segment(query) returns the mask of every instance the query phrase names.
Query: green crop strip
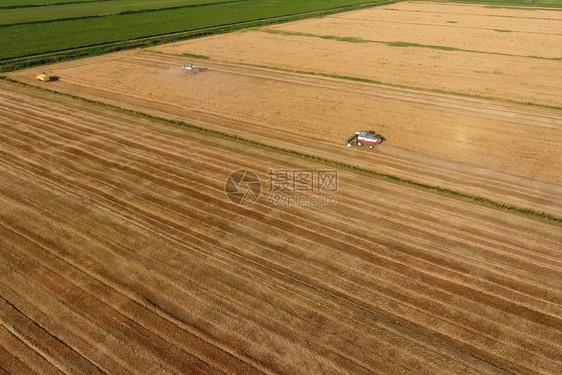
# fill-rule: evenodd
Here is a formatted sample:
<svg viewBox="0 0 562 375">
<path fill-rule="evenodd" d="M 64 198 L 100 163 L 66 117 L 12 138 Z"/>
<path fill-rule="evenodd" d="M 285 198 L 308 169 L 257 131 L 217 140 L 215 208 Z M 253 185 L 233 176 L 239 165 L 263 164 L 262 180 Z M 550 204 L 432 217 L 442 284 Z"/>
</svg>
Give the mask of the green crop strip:
<svg viewBox="0 0 562 375">
<path fill-rule="evenodd" d="M 66 1 L 50 3 L 41 3 L 37 4 L 33 3 L 23 4 L 19 3 L 17 4 L 0 6 L 0 10 L 18 9 L 23 8 L 34 8 L 39 7 L 56 6 L 67 5 L 80 4 L 93 3 L 104 2 L 115 1 L 113 0 L 78 0 L 74 1 Z"/>
<path fill-rule="evenodd" d="M 399 41 L 397 42 L 388 42 L 384 43 L 388 46 L 395 47 L 409 47 L 426 48 L 442 50 L 451 51 L 476 52 L 480 52 L 481 51 L 465 50 L 453 47 L 442 46 L 434 45 L 426 45 L 415 43 Z M 484 53 L 486 52 L 482 52 L 480 53 Z"/>
<path fill-rule="evenodd" d="M 473 4 L 482 4 L 485 8 L 500 9 L 532 10 L 540 10 L 544 8 L 548 10 L 559 10 L 555 8 L 562 7 L 562 0 L 428 0 L 437 3 L 450 3 Z"/>
<path fill-rule="evenodd" d="M 183 53 L 182 56 L 192 58 L 208 60 L 210 59 L 210 57 L 202 55 L 200 55 L 189 53 Z"/>
<path fill-rule="evenodd" d="M 234 3 L 248 2 L 259 1 L 257 0 L 228 0 L 226 1 L 213 2 L 196 4 L 189 4 L 177 6 L 157 8 L 153 8 L 133 10 L 127 10 L 114 13 L 94 15 L 90 15 L 62 18 L 58 18 L 43 20 L 1 24 L 0 27 L 7 27 L 27 25 L 55 23 L 66 21 L 82 20 L 115 16 L 124 15 L 129 15 L 153 12 L 167 11 L 172 10 L 178 10 L 186 8 L 195 8 L 212 6 L 233 4 Z M 111 0 L 102 0 L 105 1 L 113 1 Z"/>
<path fill-rule="evenodd" d="M 289 31 L 273 29 L 263 28 L 254 28 L 251 30 L 273 34 L 288 36 L 297 36 L 310 37 L 331 40 L 346 42 L 351 43 L 371 43 L 375 41 L 354 37 L 342 37 L 331 35 L 322 35 L 309 33 Z"/>
<path fill-rule="evenodd" d="M 103 102 L 88 99 L 78 96 L 32 85 L 15 80 L 4 76 L 0 76 L 0 80 L 26 87 L 70 98 L 113 109 L 124 113 L 191 129 L 196 131 L 213 135 L 226 139 L 235 140 L 242 143 L 255 146 L 259 148 L 318 162 L 326 165 L 333 166 L 368 175 L 394 182 L 417 187 L 427 190 L 435 191 L 443 194 L 468 200 L 492 207 L 521 214 L 540 218 L 555 222 L 562 223 L 562 219 L 546 213 L 500 203 L 485 197 L 459 192 L 438 186 L 421 183 L 388 174 L 377 172 L 376 171 L 329 159 L 320 157 L 297 151 L 283 148 L 229 134 L 221 131 L 205 128 L 177 120 L 172 120 L 152 115 L 142 112 L 131 110 Z"/>
</svg>

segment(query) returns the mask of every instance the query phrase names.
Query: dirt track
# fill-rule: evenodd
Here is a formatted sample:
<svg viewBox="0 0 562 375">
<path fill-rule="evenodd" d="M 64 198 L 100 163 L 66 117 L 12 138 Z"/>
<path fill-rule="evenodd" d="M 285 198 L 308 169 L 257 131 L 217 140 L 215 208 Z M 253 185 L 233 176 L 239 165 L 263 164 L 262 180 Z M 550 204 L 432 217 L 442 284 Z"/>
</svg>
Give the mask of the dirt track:
<svg viewBox="0 0 562 375">
<path fill-rule="evenodd" d="M 240 144 L 182 128 L 115 113 L 104 108 L 0 83 L 0 197 L 2 208 L 0 215 L 0 363 L 5 370 L 20 373 L 32 369 L 45 373 L 172 373 L 235 372 L 256 373 L 338 373 L 373 374 L 497 373 L 554 374 L 562 370 L 559 354 L 562 349 L 562 274 L 560 225 L 491 208 L 428 191 L 340 170 L 337 207 L 274 207 L 267 205 L 265 196 L 247 209 L 229 204 L 223 190 L 225 178 L 234 168 L 253 168 L 265 182 L 268 168 L 323 168 L 327 167 L 268 151 Z"/>
</svg>

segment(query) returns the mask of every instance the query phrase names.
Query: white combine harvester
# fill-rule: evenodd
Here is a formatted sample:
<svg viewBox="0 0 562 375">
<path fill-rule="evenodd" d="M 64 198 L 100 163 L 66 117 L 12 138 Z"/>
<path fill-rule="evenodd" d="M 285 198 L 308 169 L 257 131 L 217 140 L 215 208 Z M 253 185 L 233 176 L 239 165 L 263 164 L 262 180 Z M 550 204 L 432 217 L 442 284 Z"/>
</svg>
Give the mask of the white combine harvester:
<svg viewBox="0 0 562 375">
<path fill-rule="evenodd" d="M 195 74 L 197 71 L 197 69 L 194 64 L 185 64 L 183 67 L 183 69 L 187 71 L 190 74 Z"/>
<path fill-rule="evenodd" d="M 378 134 L 373 131 L 357 131 L 347 142 L 347 147 L 350 147 L 354 145 L 360 146 L 364 145 L 368 145 L 371 149 L 375 146 L 385 141 L 385 138 Z"/>
</svg>

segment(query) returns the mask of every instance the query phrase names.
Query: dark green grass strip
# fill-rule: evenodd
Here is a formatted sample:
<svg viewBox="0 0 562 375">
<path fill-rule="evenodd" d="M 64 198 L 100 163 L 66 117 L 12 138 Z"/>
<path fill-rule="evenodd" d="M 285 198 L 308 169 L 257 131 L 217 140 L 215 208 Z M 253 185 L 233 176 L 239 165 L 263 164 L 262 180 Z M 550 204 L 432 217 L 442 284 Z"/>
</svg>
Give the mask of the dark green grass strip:
<svg viewBox="0 0 562 375">
<path fill-rule="evenodd" d="M 258 147 L 259 148 L 318 162 L 326 165 L 333 166 L 372 176 L 397 183 L 413 186 L 427 190 L 435 191 L 450 196 L 467 199 L 488 206 L 521 214 L 540 218 L 555 222 L 562 223 L 562 218 L 556 217 L 550 214 L 500 203 L 485 197 L 459 192 L 438 186 L 421 183 L 395 176 L 341 162 L 312 155 L 297 151 L 275 146 L 229 134 L 221 131 L 205 128 L 181 121 L 168 119 L 133 110 L 126 109 L 111 104 L 89 99 L 74 95 L 32 85 L 9 78 L 5 76 L 0 76 L 0 79 L 18 85 L 39 90 L 66 97 L 109 108 L 128 114 L 166 123 L 184 127 L 200 132 L 206 133 L 226 139 L 235 140 L 242 143 Z"/>
<path fill-rule="evenodd" d="M 489 51 L 484 51 L 465 49 L 453 47 L 446 46 L 432 45 L 427 45 L 415 43 L 405 42 L 400 41 L 396 42 L 380 42 L 392 47 L 404 47 L 425 48 L 441 50 L 474 53 L 486 54 L 513 57 L 527 58 L 558 61 L 562 60 L 562 57 L 546 57 L 531 55 L 520 55 L 497 52 Z M 494 31 L 499 32 L 513 32 L 510 30 L 506 30 L 494 29 Z"/>
<path fill-rule="evenodd" d="M 281 30 L 264 28 L 255 28 L 254 31 L 264 32 L 266 33 L 279 35 L 290 36 L 299 36 L 317 38 L 331 40 L 346 42 L 351 43 L 381 43 L 381 42 L 354 37 L 342 37 L 331 35 L 323 35 L 301 32 Z"/>
<path fill-rule="evenodd" d="M 426 48 L 442 50 L 451 51 L 474 52 L 486 53 L 488 52 L 484 52 L 472 50 L 465 50 L 454 47 L 434 45 L 426 45 L 415 43 L 399 41 L 395 41 L 397 42 L 388 42 L 384 43 L 388 46 L 395 47 L 409 47 Z"/>
<path fill-rule="evenodd" d="M 25 8 L 31 8 L 51 6 L 69 5 L 74 4 L 95 3 L 99 2 L 103 2 L 116 1 L 114 0 L 79 0 L 77 1 L 66 1 L 50 3 L 40 4 L 17 4 L 4 6 L 0 6 L 0 10 L 16 9 Z"/>
<path fill-rule="evenodd" d="M 511 6 L 507 6 L 491 5 L 485 6 L 485 8 L 492 9 L 508 9 L 530 11 L 544 10 L 553 11 L 558 11 L 562 10 L 557 8 L 561 6 L 562 5 L 552 4 L 538 4 L 534 7 L 525 7 Z"/>
<path fill-rule="evenodd" d="M 562 0 L 427 0 L 436 3 L 452 3 L 475 4 L 485 5 L 485 8 L 505 9 L 528 10 L 534 11 L 537 10 L 543 10 L 540 8 L 545 8 L 545 10 L 560 10 L 555 8 L 562 7 Z"/>
<path fill-rule="evenodd" d="M 192 58 L 207 60 L 211 59 L 210 58 L 209 56 L 200 55 L 189 53 L 183 53 L 182 56 Z"/>
</svg>

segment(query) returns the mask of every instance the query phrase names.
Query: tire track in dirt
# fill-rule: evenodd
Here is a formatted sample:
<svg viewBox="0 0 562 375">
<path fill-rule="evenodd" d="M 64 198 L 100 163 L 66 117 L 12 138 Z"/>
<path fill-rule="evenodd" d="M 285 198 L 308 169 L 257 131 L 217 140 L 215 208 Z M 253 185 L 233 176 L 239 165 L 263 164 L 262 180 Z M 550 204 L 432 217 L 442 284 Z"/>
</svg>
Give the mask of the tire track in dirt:
<svg viewBox="0 0 562 375">
<path fill-rule="evenodd" d="M 396 222 L 396 225 L 400 225 L 399 224 L 396 220 L 395 224 Z"/>
<path fill-rule="evenodd" d="M 74 262 L 70 262 L 71 265 L 72 263 L 72 266 L 82 270 L 84 270 L 83 268 L 78 265 Z M 146 303 L 142 303 L 141 301 L 141 305 L 145 307 L 145 308 L 147 307 Z M 137 301 L 135 302 L 140 302 L 137 297 L 132 299 Z M 56 254 L 56 250 L 54 253 L 52 253 L 53 255 Z M 117 288 L 118 291 L 121 288 Z M 52 250 L 51 248 L 50 252 L 52 252 Z M 129 299 L 130 297 L 130 292 L 129 294 Z M 65 260 L 68 262 L 68 259 Z M 112 283 L 108 284 L 111 285 Z M 231 365 L 233 364 L 232 362 Z"/>
<path fill-rule="evenodd" d="M 61 371 L 65 372 L 78 373 L 84 372 L 94 374 L 104 373 L 92 363 L 82 357 L 71 348 L 40 326 L 7 300 L 0 295 L 0 312 L 1 316 L 0 325 L 21 341 L 38 353 Z"/>
<path fill-rule="evenodd" d="M 126 348 L 115 353 L 128 362 L 130 369 L 141 367 L 152 373 L 164 373 L 171 374 L 179 372 L 206 372 L 212 367 L 196 357 L 192 357 L 187 351 L 179 349 L 171 344 L 165 349 L 161 338 L 156 334 L 147 334 L 145 329 L 131 319 L 126 319 L 107 305 L 98 303 L 97 298 L 88 294 L 69 280 L 63 278 L 53 271 L 47 272 L 44 268 L 35 262 L 32 272 L 21 273 L 19 280 L 12 278 L 13 286 L 17 288 L 21 293 L 25 293 L 29 296 L 35 295 L 45 301 L 49 301 L 48 305 L 55 306 L 60 303 L 64 306 L 73 306 L 72 311 L 82 317 L 79 324 L 74 323 L 78 327 L 85 325 L 84 330 L 91 331 L 88 326 L 93 324 L 99 329 L 109 333 L 114 339 L 107 340 L 107 344 L 118 342 Z M 127 342 L 144 342 L 148 353 L 139 355 L 131 359 Z M 95 348 L 97 342 L 89 342 L 87 346 L 77 342 L 75 338 L 66 336 L 66 342 L 73 342 L 83 350 L 75 349 L 85 357 L 88 347 Z M 20 258 L 24 264 L 31 264 L 24 255 Z M 66 316 L 55 309 L 57 316 Z M 11 257 L 7 254 L 3 254 L 4 260 Z M 45 296 L 47 295 L 56 296 L 56 300 Z M 114 367 L 108 373 L 116 373 Z M 42 289 L 42 293 L 33 292 Z M 83 337 L 83 333 L 76 337 Z M 118 373 L 123 373 L 122 369 Z"/>
</svg>

